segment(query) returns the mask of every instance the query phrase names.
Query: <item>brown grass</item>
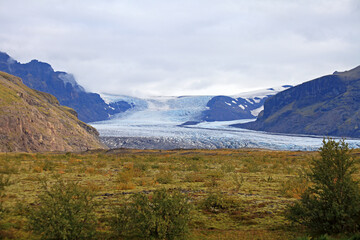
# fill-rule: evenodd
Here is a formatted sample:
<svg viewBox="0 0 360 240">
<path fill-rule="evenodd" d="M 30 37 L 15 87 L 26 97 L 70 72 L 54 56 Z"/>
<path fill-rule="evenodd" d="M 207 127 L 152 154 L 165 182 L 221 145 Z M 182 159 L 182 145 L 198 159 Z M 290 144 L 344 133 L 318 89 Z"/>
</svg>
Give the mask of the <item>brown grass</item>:
<svg viewBox="0 0 360 240">
<path fill-rule="evenodd" d="M 306 179 L 300 172 L 308 169 L 311 159 L 318 156 L 317 152 L 268 151 L 255 149 L 237 150 L 174 150 L 168 151 L 120 149 L 116 150 L 87 152 L 83 153 L 46 153 L 40 154 L 0 153 L 0 174 L 10 174 L 13 184 L 5 189 L 5 196 L 1 199 L 9 212 L 0 222 L 0 235 L 12 239 L 29 239 L 36 238 L 26 227 L 26 215 L 20 206 L 29 207 L 36 203 L 37 197 L 42 191 L 38 179 L 45 178 L 51 183 L 59 176 L 65 180 L 76 181 L 96 193 L 95 201 L 98 203 L 96 213 L 99 219 L 98 229 L 101 233 L 98 239 L 109 239 L 110 233 L 107 221 L 110 215 L 111 207 L 125 202 L 133 193 L 140 192 L 150 193 L 158 188 L 177 189 L 186 194 L 194 205 L 190 226 L 192 239 L 291 239 L 302 234 L 301 229 L 291 226 L 289 222 L 285 220 L 284 211 L 288 205 L 298 198 L 306 188 L 307 184 Z M 202 207 L 203 200 L 213 193 L 219 193 L 232 201 L 239 203 L 239 207 L 215 211 L 208 211 Z M 355 150 L 353 156 L 357 158 L 359 151 Z M 359 173 L 355 178 L 360 179 Z"/>
</svg>

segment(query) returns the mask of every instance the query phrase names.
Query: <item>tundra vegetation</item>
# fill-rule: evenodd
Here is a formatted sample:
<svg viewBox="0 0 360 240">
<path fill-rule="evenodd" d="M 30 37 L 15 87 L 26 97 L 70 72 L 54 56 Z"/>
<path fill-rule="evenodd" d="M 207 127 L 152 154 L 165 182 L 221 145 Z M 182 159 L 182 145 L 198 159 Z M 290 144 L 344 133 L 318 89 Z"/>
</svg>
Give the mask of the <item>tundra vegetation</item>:
<svg viewBox="0 0 360 240">
<path fill-rule="evenodd" d="M 316 188 L 317 183 L 309 176 L 309 172 L 316 173 L 314 169 L 314 161 L 322 158 L 321 152 L 276 151 L 253 149 L 227 150 L 173 150 L 169 151 L 116 149 L 91 151 L 79 153 L 0 153 L 0 189 L 1 199 L 0 238 L 9 239 L 200 239 L 309 239 L 311 231 L 306 224 L 297 224 L 287 217 L 290 207 L 300 203 L 309 191 L 307 187 Z M 358 164 L 359 149 L 347 153 L 355 168 Z M 54 214 L 52 205 L 67 211 L 62 214 Z M 354 181 L 359 180 L 360 176 L 359 172 L 351 171 L 351 176 Z M 336 234 L 336 239 L 349 239 L 350 236 Z M 47 226 L 41 218 L 53 219 Z M 331 239 L 328 235 L 319 239 Z M 50 226 L 55 230 L 49 231 Z"/>
</svg>

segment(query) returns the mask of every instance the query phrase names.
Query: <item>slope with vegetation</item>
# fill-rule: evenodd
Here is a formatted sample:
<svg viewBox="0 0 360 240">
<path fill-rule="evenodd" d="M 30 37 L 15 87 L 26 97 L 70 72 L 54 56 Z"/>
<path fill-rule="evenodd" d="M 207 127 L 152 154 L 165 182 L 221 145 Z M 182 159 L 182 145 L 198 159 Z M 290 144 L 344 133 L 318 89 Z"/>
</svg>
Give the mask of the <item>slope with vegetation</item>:
<svg viewBox="0 0 360 240">
<path fill-rule="evenodd" d="M 64 106 L 61 106 L 55 97 L 49 94 L 34 90 L 27 87 L 22 83 L 21 79 L 6 73 L 0 72 L 0 152 L 19 151 L 78 151 L 104 147 L 98 138 L 98 132 L 92 127 L 78 120 L 76 112 L 72 109 Z"/>
</svg>

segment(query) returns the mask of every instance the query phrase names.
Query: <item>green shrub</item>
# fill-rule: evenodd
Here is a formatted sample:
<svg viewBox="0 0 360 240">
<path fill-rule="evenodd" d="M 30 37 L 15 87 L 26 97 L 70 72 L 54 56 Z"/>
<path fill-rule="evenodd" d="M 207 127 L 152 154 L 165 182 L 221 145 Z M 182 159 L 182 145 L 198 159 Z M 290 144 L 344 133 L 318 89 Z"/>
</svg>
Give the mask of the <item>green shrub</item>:
<svg viewBox="0 0 360 240">
<path fill-rule="evenodd" d="M 94 238 L 96 221 L 94 213 L 93 195 L 88 190 L 81 187 L 76 183 L 59 180 L 53 186 L 49 187 L 46 181 L 42 182 L 44 190 L 43 194 L 39 196 L 39 200 L 35 208 L 29 208 L 29 213 L 28 217 L 29 223 L 29 227 L 36 233 L 40 235 L 42 239 L 90 239 Z"/>
<path fill-rule="evenodd" d="M 358 183 L 352 179 L 352 175 L 356 170 L 354 161 L 351 157 L 348 145 L 344 140 L 336 142 L 332 139 L 324 140 L 323 145 L 320 149 L 321 158 L 313 160 L 309 177 L 312 184 L 302 195 L 300 200 L 290 207 L 287 215 L 289 219 L 306 227 L 311 232 L 319 234 L 353 233 L 360 231 L 360 193 Z"/>
<path fill-rule="evenodd" d="M 329 237 L 329 236 L 325 234 L 326 235 L 322 235 L 318 237 L 300 237 L 295 239 L 298 240 L 360 240 L 360 235 L 357 234 L 350 237 L 351 238 L 347 237 L 340 237 L 342 238 L 338 237 L 339 236 L 332 238 L 334 237 Z"/>
<path fill-rule="evenodd" d="M 156 177 L 156 181 L 161 184 L 169 184 L 173 182 L 174 181 L 172 172 L 168 171 L 161 171 Z"/>
<path fill-rule="evenodd" d="M 6 187 L 12 184 L 10 180 L 10 175 L 8 174 L 0 174 L 0 219 L 5 211 L 5 208 L 3 206 L 3 199 L 5 196 L 4 192 Z"/>
<path fill-rule="evenodd" d="M 239 177 L 239 175 L 235 173 L 235 174 L 232 175 L 233 181 L 234 187 L 235 185 L 235 190 L 238 191 L 239 191 L 242 186 L 243 186 L 244 180 L 243 176 L 241 174 Z"/>
<path fill-rule="evenodd" d="M 347 240 L 360 240 L 360 234 L 358 233 L 354 235 Z"/>
<path fill-rule="evenodd" d="M 5 187 L 9 186 L 10 184 L 11 186 L 10 175 L 8 174 L 0 174 L 0 192 L 4 191 Z"/>
<path fill-rule="evenodd" d="M 241 207 L 241 203 L 237 200 L 236 199 L 218 192 L 214 193 L 211 193 L 205 198 L 201 204 L 201 206 L 204 210 L 215 213 L 222 212 L 239 210 Z"/>
<path fill-rule="evenodd" d="M 184 239 L 188 231 L 188 223 L 190 219 L 190 212 L 191 208 L 187 198 L 182 194 L 178 192 L 169 193 L 164 189 L 154 191 L 153 195 L 146 196 L 148 195 L 141 193 L 135 194 L 132 198 L 132 202 L 114 210 L 114 216 L 111 225 L 116 235 L 127 239 L 131 238 L 146 239 Z"/>
<path fill-rule="evenodd" d="M 144 172 L 148 170 L 149 168 L 149 164 L 140 162 L 135 162 L 134 164 L 134 168 L 137 169 L 138 169 Z"/>
<path fill-rule="evenodd" d="M 225 163 L 221 165 L 221 170 L 226 173 L 236 172 L 235 171 L 236 169 L 234 165 L 229 163 L 226 163 L 225 161 Z"/>
</svg>

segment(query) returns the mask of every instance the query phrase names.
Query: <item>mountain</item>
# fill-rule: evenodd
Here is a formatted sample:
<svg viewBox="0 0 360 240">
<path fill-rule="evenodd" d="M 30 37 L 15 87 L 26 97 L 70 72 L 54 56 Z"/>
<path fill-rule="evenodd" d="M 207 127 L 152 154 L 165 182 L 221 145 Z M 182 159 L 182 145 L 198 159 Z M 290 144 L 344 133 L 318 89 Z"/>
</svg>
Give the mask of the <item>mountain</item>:
<svg viewBox="0 0 360 240">
<path fill-rule="evenodd" d="M 31 88 L 54 95 L 59 100 L 60 104 L 75 109 L 78 114 L 79 119 L 85 122 L 99 121 L 109 119 L 110 116 L 125 111 L 132 107 L 125 102 L 119 102 L 116 104 L 106 104 L 99 94 L 87 92 L 79 85 L 77 83 L 72 75 L 65 72 L 54 71 L 50 64 L 33 60 L 26 64 L 22 64 L 13 59 L 8 55 L 6 53 L 0 52 L 0 71 L 6 72 L 21 78 L 24 84 Z"/>
<path fill-rule="evenodd" d="M 87 92 L 76 81 L 73 75 L 64 72 L 54 71 L 50 64 L 34 60 L 24 64 L 18 62 L 5 53 L 0 52 L 0 70 L 19 77 L 23 79 L 23 83 L 29 87 L 34 89 L 52 94 L 59 100 L 60 104 L 75 109 L 78 114 L 79 119 L 85 122 L 92 122 L 108 120 L 115 115 L 123 113 L 131 109 L 137 111 L 141 108 L 145 108 L 158 104 L 162 105 L 170 104 L 170 108 L 174 107 L 178 113 L 180 113 L 186 120 L 186 116 L 190 116 L 189 121 L 199 122 L 206 121 L 225 121 L 241 119 L 249 119 L 256 118 L 258 114 L 262 109 L 265 99 L 290 86 L 284 86 L 279 89 L 270 88 L 262 92 L 257 92 L 250 96 L 190 96 L 177 97 L 187 99 L 191 98 L 190 103 L 196 105 L 189 105 L 187 110 L 182 102 L 179 106 L 173 107 L 178 103 L 173 99 L 166 103 L 158 97 L 146 98 L 147 99 L 125 96 L 115 96 L 115 100 L 105 102 L 99 94 Z M 203 101 L 210 97 L 205 105 Z M 134 99 L 143 100 L 133 102 Z M 194 117 L 189 115 L 195 113 Z M 199 101 L 195 100 L 198 97 Z"/>
<path fill-rule="evenodd" d="M 233 126 L 249 129 L 280 133 L 305 134 L 328 136 L 353 137 L 360 138 L 360 66 L 349 71 L 343 72 L 338 72 L 309 81 L 279 93 L 265 101 L 263 112 L 259 114 L 258 119 L 254 122 L 243 124 L 238 124 Z"/>
<path fill-rule="evenodd" d="M 76 117 L 76 113 L 73 109 L 60 105 L 57 99 L 50 94 L 31 89 L 24 85 L 21 79 L 12 75 L 0 71 L 0 151 L 3 152 L 15 151 L 20 152 L 55 151 L 79 151 L 98 148 L 105 148 L 98 138 L 98 132 L 92 127 L 82 122 Z"/>
<path fill-rule="evenodd" d="M 133 107 L 126 112 L 115 115 L 112 119 L 107 121 L 110 123 L 118 121 L 147 122 L 154 124 L 162 124 L 171 123 L 189 125 L 195 125 L 201 122 L 226 121 L 245 119 L 254 119 L 263 108 L 263 104 L 267 98 L 282 90 L 289 88 L 291 86 L 283 86 L 275 89 L 271 88 L 254 92 L 237 94 L 237 96 L 181 96 L 140 98 L 127 96 L 103 94 L 101 96 L 108 104 L 117 104 L 119 101 L 127 103 Z"/>
<path fill-rule="evenodd" d="M 214 96 L 207 104 L 208 109 L 204 111 L 201 120 L 206 121 L 228 121 L 242 119 L 251 119 L 256 118 L 259 113 L 263 110 L 263 106 L 266 99 L 274 95 L 279 92 L 292 87 L 289 85 L 285 85 L 278 88 L 270 88 L 253 92 L 238 94 L 238 96 Z"/>
</svg>

